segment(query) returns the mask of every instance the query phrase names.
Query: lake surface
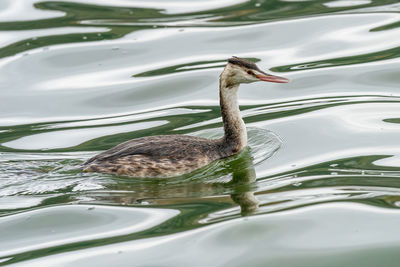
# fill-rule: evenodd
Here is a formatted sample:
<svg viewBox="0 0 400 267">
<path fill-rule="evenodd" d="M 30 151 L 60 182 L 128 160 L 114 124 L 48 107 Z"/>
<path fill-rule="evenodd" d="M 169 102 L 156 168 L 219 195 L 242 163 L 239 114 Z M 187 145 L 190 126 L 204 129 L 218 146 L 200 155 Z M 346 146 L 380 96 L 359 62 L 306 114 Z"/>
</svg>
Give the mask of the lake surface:
<svg viewBox="0 0 400 267">
<path fill-rule="evenodd" d="M 341 0 L 331 1 L 279 0 L 127 1 L 74 0 L 70 1 L 1 0 L 0 8 L 0 265 L 33 266 L 398 266 L 400 259 L 400 25 L 400 4 L 393 0 Z M 136 179 L 94 173 L 81 174 L 80 164 L 97 153 L 132 138 L 161 134 L 185 134 L 216 138 L 223 134 L 218 102 L 218 79 L 227 59 L 233 55 L 253 59 L 261 69 L 292 79 L 290 84 L 258 83 L 240 86 L 239 95 L 242 114 L 248 128 L 249 148 L 237 156 L 216 162 L 189 175 L 167 179 Z"/>
</svg>

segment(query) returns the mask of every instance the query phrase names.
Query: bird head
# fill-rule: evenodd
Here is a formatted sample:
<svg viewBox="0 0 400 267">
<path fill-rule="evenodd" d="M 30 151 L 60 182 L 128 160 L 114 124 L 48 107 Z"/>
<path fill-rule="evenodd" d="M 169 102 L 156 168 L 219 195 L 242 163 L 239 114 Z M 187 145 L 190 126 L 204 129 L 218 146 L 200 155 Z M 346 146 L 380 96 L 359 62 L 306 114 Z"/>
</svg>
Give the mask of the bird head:
<svg viewBox="0 0 400 267">
<path fill-rule="evenodd" d="M 225 79 L 225 83 L 228 85 L 237 85 L 243 83 L 250 83 L 260 81 L 280 83 L 285 83 L 289 82 L 289 79 L 269 74 L 259 69 L 257 65 L 254 63 L 245 59 L 237 57 L 233 57 L 229 59 L 228 58 L 228 62 L 221 76 L 221 78 Z"/>
</svg>

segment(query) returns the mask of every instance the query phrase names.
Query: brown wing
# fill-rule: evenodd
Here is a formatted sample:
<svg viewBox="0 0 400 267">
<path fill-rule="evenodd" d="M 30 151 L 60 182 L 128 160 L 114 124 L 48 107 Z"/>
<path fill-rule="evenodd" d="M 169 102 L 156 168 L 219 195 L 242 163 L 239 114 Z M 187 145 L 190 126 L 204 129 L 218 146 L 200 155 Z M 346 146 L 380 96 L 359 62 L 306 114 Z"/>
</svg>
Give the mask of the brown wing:
<svg viewBox="0 0 400 267">
<path fill-rule="evenodd" d="M 207 155 L 211 159 L 216 159 L 220 157 L 217 152 L 219 150 L 217 140 L 213 140 L 191 136 L 183 135 L 162 135 L 160 136 L 153 136 L 134 139 L 118 145 L 108 150 L 93 157 L 84 163 L 85 165 L 96 161 L 109 161 L 118 158 L 134 155 L 144 155 L 150 157 L 170 157 L 168 158 L 179 160 L 183 158 L 192 158 L 199 155 L 203 156 Z"/>
</svg>

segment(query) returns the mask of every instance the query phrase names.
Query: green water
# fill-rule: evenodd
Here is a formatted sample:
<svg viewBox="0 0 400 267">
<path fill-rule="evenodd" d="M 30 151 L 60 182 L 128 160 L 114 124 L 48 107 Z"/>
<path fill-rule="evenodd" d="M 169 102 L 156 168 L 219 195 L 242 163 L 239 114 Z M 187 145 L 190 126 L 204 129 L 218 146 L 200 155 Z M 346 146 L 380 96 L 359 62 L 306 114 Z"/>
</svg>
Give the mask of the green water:
<svg viewBox="0 0 400 267">
<path fill-rule="evenodd" d="M 70 1 L 1 0 L 0 9 L 0 265 L 29 266 L 400 266 L 400 123 L 400 3 L 388 0 L 282 1 L 209 0 L 201 1 L 175 0 L 127 1 L 76 0 Z M 248 128 L 249 148 L 238 156 L 220 161 L 189 175 L 168 179 L 131 179 L 109 175 L 81 173 L 79 167 L 83 161 L 101 151 L 132 138 L 161 134 L 185 134 L 218 138 L 222 133 L 218 102 L 218 77 L 227 59 L 233 55 L 251 58 L 263 69 L 291 79 L 289 84 L 258 83 L 241 86 L 239 93 L 242 114 Z"/>
</svg>

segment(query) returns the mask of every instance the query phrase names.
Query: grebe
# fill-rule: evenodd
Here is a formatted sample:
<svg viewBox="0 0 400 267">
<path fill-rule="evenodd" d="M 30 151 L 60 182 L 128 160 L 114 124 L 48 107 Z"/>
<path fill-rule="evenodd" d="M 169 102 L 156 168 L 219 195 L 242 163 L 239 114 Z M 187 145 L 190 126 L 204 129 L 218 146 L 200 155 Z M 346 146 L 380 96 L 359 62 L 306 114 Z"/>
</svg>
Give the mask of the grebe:
<svg viewBox="0 0 400 267">
<path fill-rule="evenodd" d="M 83 164 L 83 171 L 88 172 L 98 172 L 137 177 L 147 177 L 162 178 L 182 175 L 191 172 L 216 160 L 237 154 L 247 146 L 247 133 L 245 125 L 241 117 L 237 99 L 238 84 L 260 81 L 287 83 L 288 79 L 268 74 L 260 70 L 254 63 L 242 58 L 232 57 L 228 61 L 220 76 L 219 92 L 221 113 L 224 127 L 224 136 L 219 139 L 209 139 L 184 135 L 165 135 L 144 137 L 131 140 L 118 145 L 91 158 Z"/>
</svg>

